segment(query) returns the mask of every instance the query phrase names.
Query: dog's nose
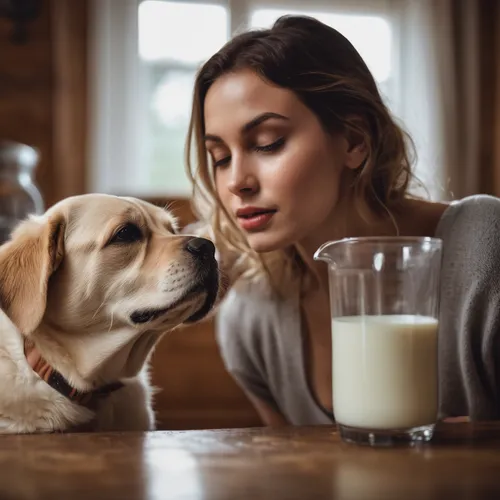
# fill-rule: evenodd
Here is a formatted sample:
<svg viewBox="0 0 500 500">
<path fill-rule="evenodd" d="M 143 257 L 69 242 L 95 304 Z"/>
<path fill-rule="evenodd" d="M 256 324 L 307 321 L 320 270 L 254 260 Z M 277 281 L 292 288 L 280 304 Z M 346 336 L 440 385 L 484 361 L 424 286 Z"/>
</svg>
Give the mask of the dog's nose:
<svg viewBox="0 0 500 500">
<path fill-rule="evenodd" d="M 215 256 L 215 247 L 213 243 L 208 239 L 196 237 L 191 239 L 187 242 L 185 247 L 188 252 L 197 257 L 212 258 Z"/>
</svg>

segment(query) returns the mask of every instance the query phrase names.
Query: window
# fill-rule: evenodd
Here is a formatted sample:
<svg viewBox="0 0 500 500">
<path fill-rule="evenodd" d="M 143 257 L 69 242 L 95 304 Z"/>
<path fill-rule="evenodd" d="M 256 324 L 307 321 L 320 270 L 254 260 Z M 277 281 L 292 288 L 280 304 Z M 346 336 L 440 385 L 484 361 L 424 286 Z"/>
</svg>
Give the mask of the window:
<svg viewBox="0 0 500 500">
<path fill-rule="evenodd" d="M 397 76 L 393 66 L 393 61 L 396 52 L 392 42 L 392 35 L 394 19 L 388 14 L 389 10 L 384 8 L 384 2 L 372 2 L 372 7 L 378 3 L 379 9 L 373 13 L 353 12 L 348 9 L 337 9 L 341 12 L 330 12 L 318 2 L 316 10 L 312 1 L 308 9 L 256 7 L 250 10 L 250 16 L 249 27 L 254 28 L 270 27 L 280 16 L 287 14 L 306 15 L 312 16 L 324 23 L 336 29 L 348 39 L 358 51 L 368 66 L 387 102 L 393 102 L 395 98 L 395 92 Z M 335 11 L 335 2 L 329 2 L 330 11 Z"/>
<path fill-rule="evenodd" d="M 141 149 L 142 154 L 139 160 L 144 169 L 139 184 L 141 191 L 148 192 L 167 190 L 174 194 L 186 194 L 186 179 L 183 166 L 184 162 L 184 145 L 188 124 L 195 75 L 197 67 L 219 49 L 228 39 L 229 31 L 227 10 L 224 6 L 204 3 L 146 0 L 138 5 L 138 32 L 139 56 L 144 68 L 144 82 L 143 91 L 147 97 L 146 116 L 142 122 L 144 129 L 141 135 L 144 141 Z"/>
<path fill-rule="evenodd" d="M 384 17 L 373 15 L 347 14 L 334 14 L 322 11 L 287 9 L 275 9 L 259 8 L 251 12 L 250 23 L 251 28 L 270 27 L 276 19 L 285 14 L 310 15 L 324 23 L 336 29 L 350 40 L 367 63 L 375 78 L 379 82 L 385 82 L 391 75 L 391 27 L 388 21 Z"/>
<path fill-rule="evenodd" d="M 222 46 L 234 32 L 251 27 L 268 27 L 280 16 L 289 12 L 311 15 L 336 28 L 352 42 L 369 66 L 388 104 L 396 115 L 401 115 L 402 85 L 400 58 L 401 20 L 392 0 L 257 0 L 93 0 L 94 25 L 92 58 L 93 70 L 92 93 L 93 111 L 91 161 L 93 169 L 89 190 L 147 197 L 189 197 L 190 189 L 185 172 L 184 147 L 190 112 L 195 74 L 200 65 Z"/>
</svg>

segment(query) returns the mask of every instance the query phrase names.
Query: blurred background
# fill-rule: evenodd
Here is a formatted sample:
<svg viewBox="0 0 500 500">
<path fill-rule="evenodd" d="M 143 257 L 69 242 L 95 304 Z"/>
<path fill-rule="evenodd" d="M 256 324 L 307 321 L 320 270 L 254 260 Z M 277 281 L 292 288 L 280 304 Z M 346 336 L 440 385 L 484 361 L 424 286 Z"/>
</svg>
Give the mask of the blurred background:
<svg viewBox="0 0 500 500">
<path fill-rule="evenodd" d="M 391 111 L 412 135 L 417 147 L 416 171 L 432 198 L 448 200 L 476 193 L 500 194 L 500 0 L 50 0 L 0 0 L 0 178 L 13 162 L 34 169 L 32 177 L 45 208 L 67 196 L 93 191 L 135 196 L 162 204 L 173 201 L 173 209 L 185 224 L 193 219 L 188 206 L 189 186 L 184 171 L 184 141 L 189 118 L 193 80 L 198 67 L 236 33 L 251 27 L 269 27 L 278 16 L 292 12 L 311 15 L 336 28 L 351 40 L 369 66 Z M 153 356 L 153 381 L 160 389 L 156 404 L 160 428 L 181 429 L 257 426 L 260 421 L 241 391 L 226 374 L 215 345 L 212 321 L 167 336 Z M 28 157 L 15 143 L 31 145 L 37 153 Z M 0 213 L 4 189 L 0 179 Z"/>
</svg>

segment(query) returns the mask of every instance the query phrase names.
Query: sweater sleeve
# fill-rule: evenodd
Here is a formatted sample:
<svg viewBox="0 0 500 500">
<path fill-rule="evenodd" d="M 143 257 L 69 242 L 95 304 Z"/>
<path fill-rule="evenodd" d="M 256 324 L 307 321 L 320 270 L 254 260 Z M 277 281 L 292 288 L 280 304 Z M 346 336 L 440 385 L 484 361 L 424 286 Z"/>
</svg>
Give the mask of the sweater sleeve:
<svg viewBox="0 0 500 500">
<path fill-rule="evenodd" d="M 500 419 L 500 199 L 484 195 L 477 195 L 453 204 L 446 210 L 435 235 L 443 239 L 443 253 L 441 282 L 439 344 L 440 417 L 467 415 L 473 420 Z"/>
<path fill-rule="evenodd" d="M 262 337 L 265 333 L 265 329 L 270 327 L 259 312 L 258 303 L 250 296 L 233 289 L 224 300 L 219 309 L 216 319 L 216 335 L 222 359 L 227 370 L 239 386 L 245 391 L 257 397 L 276 411 L 280 411 L 274 397 L 271 392 L 261 351 Z"/>
</svg>

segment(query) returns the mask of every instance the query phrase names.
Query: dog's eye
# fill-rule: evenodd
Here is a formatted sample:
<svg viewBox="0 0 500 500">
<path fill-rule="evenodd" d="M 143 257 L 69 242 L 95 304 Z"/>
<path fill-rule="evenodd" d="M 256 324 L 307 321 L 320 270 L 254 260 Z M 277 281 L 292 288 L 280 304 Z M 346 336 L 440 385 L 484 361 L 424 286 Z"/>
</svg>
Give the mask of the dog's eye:
<svg viewBox="0 0 500 500">
<path fill-rule="evenodd" d="M 141 229 L 133 223 L 128 223 L 125 225 L 116 232 L 109 242 L 109 244 L 129 243 L 133 243 L 141 240 L 143 236 Z"/>
</svg>

